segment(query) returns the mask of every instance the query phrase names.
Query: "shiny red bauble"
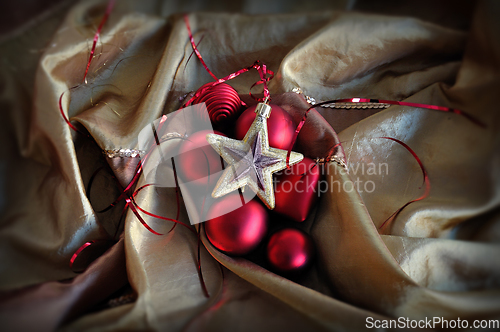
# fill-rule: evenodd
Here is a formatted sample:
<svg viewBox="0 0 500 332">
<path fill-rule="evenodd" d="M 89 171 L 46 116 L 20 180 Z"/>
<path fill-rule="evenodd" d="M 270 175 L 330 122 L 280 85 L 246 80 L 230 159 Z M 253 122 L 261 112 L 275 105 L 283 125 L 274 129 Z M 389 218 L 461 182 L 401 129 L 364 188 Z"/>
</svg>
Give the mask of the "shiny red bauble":
<svg viewBox="0 0 500 332">
<path fill-rule="evenodd" d="M 222 83 L 212 86 L 213 83 L 207 83 L 198 89 L 197 92 L 203 92 L 192 101 L 192 104 L 205 103 L 211 123 L 217 130 L 224 130 L 236 120 L 242 109 L 242 102 L 236 90 L 226 83 Z"/>
<path fill-rule="evenodd" d="M 302 161 L 280 172 L 275 178 L 275 207 L 273 211 L 282 215 L 286 216 L 295 221 L 300 222 L 304 221 L 308 216 L 310 211 L 315 204 L 319 197 L 318 186 L 318 182 L 321 176 L 320 166 L 316 165 L 315 161 L 309 158 L 305 157 Z"/>
<path fill-rule="evenodd" d="M 206 134 L 213 133 L 224 136 L 226 135 L 216 131 L 204 130 L 195 133 L 189 136 L 181 145 L 179 149 L 179 154 L 175 159 L 177 173 L 182 182 L 190 182 L 190 185 L 201 186 L 207 186 L 212 187 L 217 181 L 219 176 L 215 173 L 222 171 L 221 160 L 219 154 L 212 148 L 206 140 Z"/>
<path fill-rule="evenodd" d="M 315 251 L 313 241 L 309 235 L 300 230 L 291 228 L 285 228 L 275 233 L 271 236 L 267 245 L 267 252 L 266 252 L 268 261 L 275 271 L 283 273 L 299 273 L 304 271 L 311 263 L 314 257 Z"/>
<path fill-rule="evenodd" d="M 213 204 L 207 215 L 208 219 L 204 224 L 205 230 L 207 237 L 213 246 L 219 250 L 230 255 L 238 256 L 247 254 L 256 248 L 266 235 L 268 227 L 268 217 L 266 208 L 256 201 L 252 200 L 242 206 L 241 198 L 239 194 L 230 194 L 223 197 Z M 228 213 L 225 212 L 237 206 L 241 207 Z"/>
<path fill-rule="evenodd" d="M 269 143 L 270 147 L 287 150 L 290 146 L 296 129 L 291 115 L 280 107 L 276 105 L 271 104 L 272 110 L 270 116 L 267 120 Z M 241 114 L 236 122 L 235 131 L 235 137 L 239 140 L 243 139 L 254 120 L 256 116 L 255 110 L 257 105 L 255 105 L 245 110 L 242 114 Z"/>
</svg>

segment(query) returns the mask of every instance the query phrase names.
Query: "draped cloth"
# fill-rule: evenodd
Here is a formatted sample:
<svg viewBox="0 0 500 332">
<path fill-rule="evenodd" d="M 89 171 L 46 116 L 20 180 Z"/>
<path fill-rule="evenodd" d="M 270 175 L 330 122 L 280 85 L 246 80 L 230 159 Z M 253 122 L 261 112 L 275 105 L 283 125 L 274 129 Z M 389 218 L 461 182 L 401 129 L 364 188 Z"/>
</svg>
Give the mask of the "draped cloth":
<svg viewBox="0 0 500 332">
<path fill-rule="evenodd" d="M 0 317 L 6 330 L 73 331 L 155 330 L 160 331 L 241 330 L 245 331 L 364 330 L 367 319 L 469 319 L 500 319 L 500 154 L 500 117 L 497 100 L 500 89 L 500 40 L 499 4 L 493 1 L 478 2 L 469 12 L 449 11 L 443 5 L 425 17 L 372 14 L 369 5 L 352 6 L 352 2 L 336 2 L 317 12 L 290 1 L 291 13 L 250 15 L 254 7 L 242 1 L 241 13 L 223 13 L 223 1 L 188 15 L 193 35 L 206 64 L 220 78 L 260 60 L 276 73 L 269 86 L 274 103 L 281 105 L 298 122 L 308 107 L 304 95 L 319 100 L 359 97 L 389 99 L 446 106 L 463 110 L 486 124 L 485 129 L 456 114 L 395 105 L 385 109 L 344 109 L 318 108 L 310 113 L 295 148 L 309 157 L 325 157 L 333 142 L 342 142 L 349 173 L 333 162 L 324 166 L 322 180 L 328 186 L 306 221 L 297 226 L 311 234 L 318 252 L 312 269 L 298 281 L 277 276 L 246 257 L 229 257 L 211 246 L 202 233 L 201 265 L 210 298 L 203 295 L 197 270 L 197 236 L 181 225 L 169 233 L 172 222 L 143 217 L 161 236 L 150 233 L 129 210 L 120 225 L 123 204 L 99 213 L 121 193 L 117 181 L 126 186 L 140 158 L 108 156 L 102 151 L 138 148 L 138 133 L 156 119 L 179 108 L 186 94 L 213 80 L 192 52 L 183 16 L 172 9 L 185 10 L 183 5 L 157 1 L 118 2 L 103 27 L 86 80 L 82 82 L 95 32 L 106 9 L 106 2 L 84 1 L 78 4 L 66 3 L 1 44 L 3 62 L 0 72 L 2 159 L 0 246 Z M 148 187 L 137 196 L 137 204 L 150 212 L 172 218 L 176 216 L 175 189 Z M 75 274 L 68 266 L 71 256 L 85 241 L 120 239 L 81 274 Z M 395 218 L 388 219 L 399 207 L 423 194 L 422 173 L 418 163 L 404 147 L 381 136 L 401 140 L 414 150 L 427 170 L 431 186 L 429 197 L 405 207 Z M 260 78 L 253 71 L 228 82 L 251 104 L 247 91 Z M 136 300 L 119 306 L 101 306 L 129 285 Z M 64 92 L 61 104 L 64 114 L 89 137 L 73 132 L 60 114 L 58 102 Z M 93 173 L 102 167 L 88 193 L 88 185 Z M 179 220 L 190 223 L 182 206 Z M 388 14 L 398 12 L 384 1 Z M 289 92 L 300 87 L 302 95 Z"/>
</svg>

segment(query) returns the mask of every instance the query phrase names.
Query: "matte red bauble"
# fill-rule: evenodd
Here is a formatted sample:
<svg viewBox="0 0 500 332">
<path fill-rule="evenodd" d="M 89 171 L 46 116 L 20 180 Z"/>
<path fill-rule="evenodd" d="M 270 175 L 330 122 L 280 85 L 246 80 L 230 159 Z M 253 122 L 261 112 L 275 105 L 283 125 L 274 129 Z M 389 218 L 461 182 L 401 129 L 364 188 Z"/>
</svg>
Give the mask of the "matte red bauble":
<svg viewBox="0 0 500 332">
<path fill-rule="evenodd" d="M 300 230 L 291 228 L 285 228 L 273 234 L 270 239 L 267 246 L 267 260 L 276 271 L 284 273 L 298 273 L 306 269 L 311 263 L 314 257 L 315 250 L 313 242 L 309 235 Z"/>
<path fill-rule="evenodd" d="M 292 116 L 280 107 L 276 105 L 271 104 L 272 110 L 270 116 L 267 121 L 269 140 L 269 146 L 275 148 L 287 150 L 290 146 L 296 128 L 293 122 Z M 254 120 L 256 116 L 255 109 L 256 109 L 256 105 L 245 110 L 240 116 L 236 122 L 235 133 L 235 137 L 239 140 L 243 139 Z"/>
<path fill-rule="evenodd" d="M 204 102 L 206 105 L 209 117 L 212 124 L 217 130 L 224 130 L 235 120 L 240 113 L 242 106 L 241 100 L 236 90 L 226 83 L 220 83 L 220 84 L 213 86 L 206 90 L 192 101 L 192 104 L 196 104 Z M 207 83 L 197 90 L 200 91 L 214 83 Z"/>
<path fill-rule="evenodd" d="M 321 173 L 318 165 L 314 166 L 315 164 L 314 160 L 306 157 L 300 162 L 290 167 L 292 168 L 283 170 L 280 175 L 275 176 L 275 207 L 273 211 L 282 215 L 286 216 L 295 221 L 300 222 L 304 221 L 307 217 L 311 209 L 318 199 L 318 182 L 321 176 Z"/>
<path fill-rule="evenodd" d="M 213 204 L 208 213 L 208 219 L 204 225 L 207 237 L 214 247 L 230 255 L 243 255 L 247 254 L 256 248 L 265 236 L 267 231 L 268 217 L 266 209 L 258 202 L 254 200 L 250 201 L 242 206 L 241 200 L 239 194 L 231 194 L 221 198 L 219 201 Z M 242 207 L 225 214 L 221 211 L 225 211 L 237 205 Z"/>
<path fill-rule="evenodd" d="M 212 132 L 219 135 L 226 136 L 218 131 L 203 130 L 195 133 L 189 136 L 181 145 L 179 151 L 179 155 L 175 158 L 176 166 L 176 170 L 181 180 L 185 182 L 190 182 L 195 185 L 213 187 L 219 178 L 214 174 L 222 170 L 220 155 L 206 142 L 206 135 Z M 207 183 L 207 176 L 210 174 L 215 176 L 210 176 L 210 183 Z"/>
</svg>

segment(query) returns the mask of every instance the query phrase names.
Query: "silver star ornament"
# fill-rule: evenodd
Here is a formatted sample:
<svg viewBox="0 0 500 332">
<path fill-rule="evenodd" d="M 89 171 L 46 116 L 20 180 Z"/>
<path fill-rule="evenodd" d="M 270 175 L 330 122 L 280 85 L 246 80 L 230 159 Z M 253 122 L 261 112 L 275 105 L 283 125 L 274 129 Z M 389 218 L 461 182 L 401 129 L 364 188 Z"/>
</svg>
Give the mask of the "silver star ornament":
<svg viewBox="0 0 500 332">
<path fill-rule="evenodd" d="M 275 208 L 275 201 L 272 174 L 287 168 L 286 163 L 287 151 L 285 150 L 269 147 L 267 121 L 271 111 L 271 107 L 263 103 L 259 103 L 255 111 L 257 115 L 251 126 L 242 140 L 237 140 L 215 134 L 208 134 L 206 138 L 208 142 L 228 164 L 228 165 L 219 179 L 212 193 L 212 197 L 218 198 L 247 185 L 253 190 L 269 209 Z M 289 164 L 292 165 L 298 163 L 303 159 L 303 155 L 292 151 L 290 157 Z"/>
</svg>

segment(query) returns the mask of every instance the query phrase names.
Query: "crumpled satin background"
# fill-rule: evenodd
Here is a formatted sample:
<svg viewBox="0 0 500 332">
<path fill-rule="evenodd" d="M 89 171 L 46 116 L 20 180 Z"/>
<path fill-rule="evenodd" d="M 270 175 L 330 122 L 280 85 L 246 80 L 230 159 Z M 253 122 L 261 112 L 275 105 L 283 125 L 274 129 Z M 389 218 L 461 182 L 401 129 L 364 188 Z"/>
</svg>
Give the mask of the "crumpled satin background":
<svg viewBox="0 0 500 332">
<path fill-rule="evenodd" d="M 2 157 L 3 210 L 0 234 L 1 280 L 0 316 L 7 328 L 47 330 L 201 330 L 239 329 L 248 330 L 341 330 L 364 329 L 366 317 L 435 317 L 470 319 L 500 318 L 500 284 L 499 155 L 499 118 L 496 99 L 500 88 L 500 27 L 495 15 L 500 10 L 494 2 L 479 2 L 467 32 L 462 25 L 446 26 L 410 18 L 337 11 L 330 12 L 251 16 L 238 14 L 198 13 L 189 16 L 195 40 L 202 38 L 199 49 L 211 70 L 220 78 L 260 59 L 278 73 L 270 85 L 272 95 L 298 120 L 307 106 L 301 96 L 281 94 L 299 86 L 306 95 L 322 100 L 360 96 L 442 105 L 465 110 L 487 124 L 485 130 L 457 115 L 406 107 L 392 107 L 383 111 L 318 109 L 339 135 L 352 171 L 348 176 L 331 164 L 325 181 L 374 181 L 375 192 L 328 191 L 302 227 L 314 237 L 319 255 L 314 269 L 298 283 L 279 277 L 246 259 L 228 257 L 214 249 L 203 237 L 202 268 L 211 297 L 207 300 L 202 294 L 196 269 L 196 238 L 182 226 L 164 237 L 151 234 L 128 212 L 123 238 L 83 274 L 65 283 L 56 281 L 74 277 L 67 264 L 72 254 L 84 241 L 109 238 L 116 230 L 121 208 L 96 214 L 118 195 L 110 172 L 100 174 L 88 200 L 84 191 L 94 170 L 109 163 L 117 178 L 126 183 L 138 159 L 104 159 L 101 149 L 136 148 L 138 132 L 161 115 L 176 110 L 183 95 L 212 80 L 191 52 L 187 31 L 181 15 L 163 16 L 153 2 L 130 3 L 118 2 L 103 30 L 86 84 L 81 84 L 93 34 L 106 7 L 104 2 L 84 2 L 60 11 L 41 23 L 40 38 L 29 37 L 29 33 L 1 44 L 5 65 L 0 70 L 2 109 L 6 109 L 0 132 L 6 149 Z M 314 112 L 299 137 L 298 148 L 313 157 L 322 156 L 335 138 L 331 128 Z M 137 197 L 140 206 L 154 213 L 175 218 L 175 194 L 171 188 L 145 190 Z M 399 207 L 422 194 L 422 176 L 417 163 L 403 147 L 380 136 L 390 136 L 406 142 L 419 155 L 428 171 L 432 187 L 429 197 L 406 208 L 386 228 L 379 227 Z M 85 313 L 125 284 L 128 280 L 138 295 L 137 302 L 97 312 Z M 57 102 L 61 93 L 78 84 L 63 99 L 64 110 L 87 129 L 97 145 L 71 131 L 59 113 Z M 243 95 L 258 78 L 256 72 L 236 78 L 229 83 Z M 359 168 L 370 163 L 387 163 L 387 173 L 373 174 Z M 150 218 L 145 220 L 156 230 L 166 234 L 172 224 Z M 35 59 L 26 55 L 26 41 L 35 40 L 31 46 L 43 53 Z M 188 221 L 184 210 L 180 220 Z"/>
</svg>

